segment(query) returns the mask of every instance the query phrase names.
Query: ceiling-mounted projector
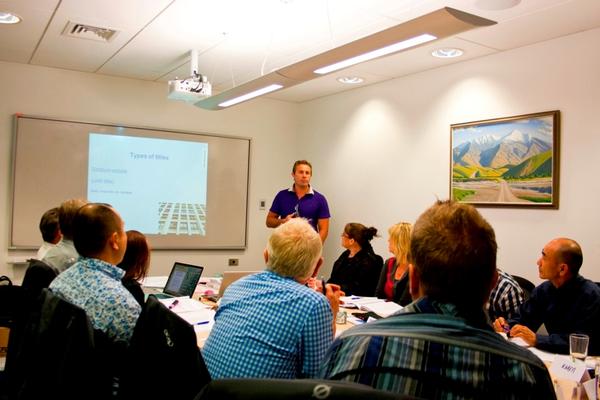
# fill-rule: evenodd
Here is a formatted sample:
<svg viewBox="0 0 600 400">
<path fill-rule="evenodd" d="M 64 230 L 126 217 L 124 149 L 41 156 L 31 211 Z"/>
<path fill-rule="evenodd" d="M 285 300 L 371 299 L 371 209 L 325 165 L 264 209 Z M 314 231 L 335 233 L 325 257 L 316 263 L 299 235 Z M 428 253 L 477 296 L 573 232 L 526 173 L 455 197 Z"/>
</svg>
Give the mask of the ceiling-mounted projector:
<svg viewBox="0 0 600 400">
<path fill-rule="evenodd" d="M 211 96 L 212 94 L 212 87 L 206 76 L 198 73 L 198 51 L 193 49 L 190 52 L 190 77 L 185 79 L 180 79 L 170 80 L 168 83 L 168 99 L 182 101 L 192 104 Z"/>
<path fill-rule="evenodd" d="M 177 80 L 170 80 L 168 83 L 168 99 L 175 100 L 184 101 L 192 104 L 211 96 L 212 92 L 212 87 L 206 76 L 196 74 L 195 76 L 185 79 Z"/>
</svg>

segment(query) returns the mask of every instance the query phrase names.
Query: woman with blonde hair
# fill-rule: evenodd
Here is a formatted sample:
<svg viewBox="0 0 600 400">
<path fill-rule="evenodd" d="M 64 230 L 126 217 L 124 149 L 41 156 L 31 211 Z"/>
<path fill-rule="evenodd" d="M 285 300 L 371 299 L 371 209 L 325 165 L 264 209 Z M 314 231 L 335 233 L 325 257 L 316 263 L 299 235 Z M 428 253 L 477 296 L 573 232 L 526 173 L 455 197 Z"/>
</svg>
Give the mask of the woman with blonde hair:
<svg viewBox="0 0 600 400">
<path fill-rule="evenodd" d="M 390 227 L 388 231 L 389 235 L 388 244 L 388 249 L 395 256 L 386 260 L 380 275 L 376 293 L 377 297 L 386 299 L 397 303 L 404 306 L 412 302 L 409 290 L 408 277 L 408 267 L 410 259 L 410 241 L 412 230 L 412 224 L 405 222 L 400 222 Z"/>
</svg>

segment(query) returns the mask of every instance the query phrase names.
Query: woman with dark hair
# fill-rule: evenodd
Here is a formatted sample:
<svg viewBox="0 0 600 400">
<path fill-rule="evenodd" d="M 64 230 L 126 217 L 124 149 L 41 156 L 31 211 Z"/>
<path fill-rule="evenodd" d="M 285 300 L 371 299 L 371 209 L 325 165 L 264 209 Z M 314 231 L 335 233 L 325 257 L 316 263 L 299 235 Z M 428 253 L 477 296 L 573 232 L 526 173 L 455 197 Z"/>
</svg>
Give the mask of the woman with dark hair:
<svg viewBox="0 0 600 400">
<path fill-rule="evenodd" d="M 370 242 L 377 234 L 377 229 L 373 227 L 367 227 L 359 223 L 348 223 L 345 227 L 341 239 L 341 245 L 346 249 L 334 263 L 331 276 L 328 282 L 340 285 L 341 289 L 347 295 L 370 296 L 374 296 L 383 262 L 382 258 L 374 253 L 373 249 Z"/>
<path fill-rule="evenodd" d="M 122 279 L 122 283 L 130 292 L 142 307 L 144 303 L 144 294 L 139 281 L 145 277 L 148 271 L 150 262 L 150 249 L 147 241 L 145 235 L 135 230 L 130 230 L 126 232 L 127 238 L 127 245 L 125 254 L 123 260 L 117 265 L 126 272 Z"/>
<path fill-rule="evenodd" d="M 409 292 L 408 275 L 408 268 L 410 257 L 410 241 L 412 230 L 412 224 L 407 222 L 400 222 L 390 227 L 388 231 L 389 235 L 388 244 L 388 249 L 395 256 L 386 260 L 384 267 L 381 272 L 379 283 L 376 292 L 377 297 L 393 301 L 403 306 L 407 305 L 413 301 Z"/>
</svg>

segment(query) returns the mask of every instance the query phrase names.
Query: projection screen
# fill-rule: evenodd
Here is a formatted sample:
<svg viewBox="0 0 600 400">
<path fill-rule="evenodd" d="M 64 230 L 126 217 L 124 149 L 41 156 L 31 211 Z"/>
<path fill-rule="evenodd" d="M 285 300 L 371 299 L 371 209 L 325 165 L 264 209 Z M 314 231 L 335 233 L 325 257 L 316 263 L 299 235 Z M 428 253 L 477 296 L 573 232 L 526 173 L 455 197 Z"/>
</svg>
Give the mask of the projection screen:
<svg viewBox="0 0 600 400">
<path fill-rule="evenodd" d="M 42 241 L 38 226 L 42 213 L 69 198 L 82 198 L 94 202 L 109 203 L 120 213 L 125 222 L 126 229 L 135 229 L 146 234 L 153 249 L 242 249 L 246 247 L 250 143 L 250 138 L 227 137 L 208 134 L 61 120 L 32 116 L 16 115 L 13 141 L 12 214 L 10 237 L 10 249 L 37 248 Z"/>
</svg>

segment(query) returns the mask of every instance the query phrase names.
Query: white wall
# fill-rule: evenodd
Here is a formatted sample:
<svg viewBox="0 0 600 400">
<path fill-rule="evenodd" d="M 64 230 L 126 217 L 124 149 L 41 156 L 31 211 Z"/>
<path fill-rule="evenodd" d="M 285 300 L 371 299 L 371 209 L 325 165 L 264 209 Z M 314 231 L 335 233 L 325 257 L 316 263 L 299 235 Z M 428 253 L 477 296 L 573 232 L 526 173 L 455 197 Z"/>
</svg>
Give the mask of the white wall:
<svg viewBox="0 0 600 400">
<path fill-rule="evenodd" d="M 332 214 L 330 237 L 326 245 L 324 274 L 328 277 L 330 266 L 341 251 L 339 236 L 346 222 L 356 221 L 378 227 L 383 235 L 372 243 L 379 254 L 387 256 L 387 227 L 401 220 L 412 221 L 437 198 L 444 199 L 449 197 L 450 124 L 559 109 L 562 117 L 560 168 L 560 210 L 485 208 L 479 209 L 495 229 L 499 248 L 498 265 L 508 272 L 524 276 L 538 283 L 536 261 L 544 244 L 555 236 L 567 236 L 578 240 L 584 251 L 583 275 L 600 282 L 600 269 L 597 265 L 600 258 L 599 209 L 600 134 L 596 119 L 600 110 L 600 30 L 596 29 L 562 38 L 378 84 L 306 103 L 301 106 L 301 135 L 309 147 L 306 152 L 318 166 L 313 173 L 321 182 L 318 187 L 328 197 Z"/>
<path fill-rule="evenodd" d="M 13 115 L 18 112 L 25 114 L 94 122 L 102 122 L 248 137 L 252 138 L 249 199 L 248 246 L 247 251 L 187 251 L 183 252 L 155 251 L 152 255 L 151 274 L 166 274 L 175 260 L 206 265 L 205 275 L 213 275 L 227 268 L 227 258 L 234 257 L 241 259 L 239 269 L 259 269 L 263 268 L 262 254 L 269 231 L 264 224 L 266 212 L 258 209 L 259 199 L 267 199 L 269 206 L 276 191 L 289 184 L 289 171 L 293 160 L 305 154 L 298 154 L 297 127 L 298 106 L 284 102 L 262 99 L 227 110 L 219 111 L 206 111 L 183 103 L 168 101 L 166 84 L 149 82 L 10 63 L 0 62 L 0 244 L 0 275 L 6 274 L 19 280 L 24 268 L 7 263 L 15 257 L 33 256 L 34 252 L 12 252 L 7 251 L 10 210 L 10 180 Z"/>
<path fill-rule="evenodd" d="M 324 275 L 328 276 L 331 265 L 340 252 L 339 235 L 345 222 L 358 221 L 378 227 L 383 237 L 374 240 L 374 246 L 380 255 L 387 255 L 387 226 L 402 220 L 412 221 L 437 198 L 447 198 L 449 193 L 450 124 L 499 117 L 559 109 L 562 115 L 560 197 L 560 210 L 486 208 L 480 210 L 495 228 L 499 247 L 499 267 L 539 283 L 535 262 L 543 245 L 551 238 L 564 235 L 577 239 L 583 247 L 585 259 L 582 274 L 600 282 L 600 270 L 595 265 L 600 256 L 600 235 L 596 233 L 600 214 L 596 205 L 600 192 L 596 171 L 600 171 L 600 132 L 594 118 L 600 108 L 600 55 L 596 49 L 600 39 L 600 30 L 596 29 L 559 39 L 437 69 L 298 105 L 262 99 L 226 111 L 210 112 L 166 100 L 166 87 L 162 84 L 0 62 L 0 175 L 0 243 L 8 243 L 10 155 L 12 131 L 12 116 L 15 112 L 69 119 L 117 123 L 252 137 L 249 231 L 248 249 L 244 252 L 154 252 L 152 273 L 165 273 L 175 259 L 207 265 L 207 275 L 223 270 L 229 257 L 240 257 L 240 268 L 262 266 L 261 253 L 269 231 L 264 226 L 265 211 L 258 211 L 258 199 L 270 201 L 277 190 L 289 184 L 289 165 L 296 158 L 309 158 L 314 166 L 313 185 L 327 196 L 333 216 L 329 239 L 326 244 Z M 0 252 L 0 274 L 19 275 L 6 265 L 9 258 L 31 253 L 8 252 L 5 245 Z"/>
</svg>

